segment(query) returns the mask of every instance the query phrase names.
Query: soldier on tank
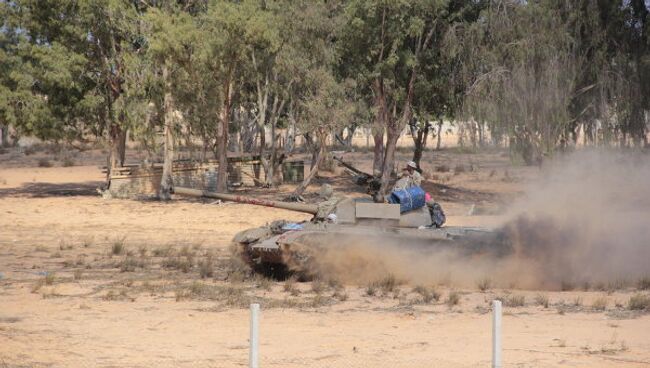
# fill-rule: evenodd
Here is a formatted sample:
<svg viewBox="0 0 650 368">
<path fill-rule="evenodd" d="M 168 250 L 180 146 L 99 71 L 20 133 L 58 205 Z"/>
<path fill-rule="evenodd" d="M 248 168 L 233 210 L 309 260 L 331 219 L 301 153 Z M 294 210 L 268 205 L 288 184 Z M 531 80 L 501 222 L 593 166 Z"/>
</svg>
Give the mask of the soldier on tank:
<svg viewBox="0 0 650 368">
<path fill-rule="evenodd" d="M 420 186 L 422 181 L 422 176 L 417 170 L 417 166 L 414 161 L 409 161 L 406 165 L 402 172 L 400 173 L 399 178 L 394 187 L 395 190 L 406 189 L 415 186 Z"/>
</svg>

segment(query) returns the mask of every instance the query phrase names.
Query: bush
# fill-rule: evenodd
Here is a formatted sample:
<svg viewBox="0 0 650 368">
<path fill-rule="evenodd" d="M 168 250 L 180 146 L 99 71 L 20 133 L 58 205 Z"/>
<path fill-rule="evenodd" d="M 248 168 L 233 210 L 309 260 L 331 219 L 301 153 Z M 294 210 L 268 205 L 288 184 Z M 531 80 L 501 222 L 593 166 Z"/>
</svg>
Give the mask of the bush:
<svg viewBox="0 0 650 368">
<path fill-rule="evenodd" d="M 51 162 L 47 159 L 43 158 L 38 160 L 38 166 L 41 167 L 48 168 L 53 166 Z"/>
<path fill-rule="evenodd" d="M 503 298 L 502 302 L 503 302 L 505 306 L 510 307 L 521 307 L 525 305 L 525 296 L 523 295 L 510 295 L 510 296 Z"/>
<path fill-rule="evenodd" d="M 491 281 L 489 278 L 485 278 L 483 279 L 478 281 L 477 284 L 478 287 L 480 291 L 484 292 L 490 289 L 491 287 Z"/>
<path fill-rule="evenodd" d="M 628 302 L 628 309 L 633 310 L 650 310 L 650 295 L 636 294 L 631 297 L 630 298 Z"/>
<path fill-rule="evenodd" d="M 67 157 L 63 159 L 62 164 L 63 167 L 70 167 L 75 166 L 75 161 L 71 157 Z"/>
<path fill-rule="evenodd" d="M 549 299 L 547 295 L 542 294 L 538 294 L 535 298 L 535 300 L 536 304 L 545 307 L 543 308 L 548 308 L 549 306 Z"/>
<path fill-rule="evenodd" d="M 452 307 L 459 304 L 460 302 L 460 294 L 456 291 L 451 291 L 448 296 L 446 303 L 449 307 Z"/>
<path fill-rule="evenodd" d="M 213 260 L 211 256 L 209 256 L 202 260 L 199 264 L 199 273 L 201 278 L 208 278 L 212 277 L 214 273 L 214 269 Z"/>
<path fill-rule="evenodd" d="M 115 240 L 112 245 L 111 252 L 114 255 L 122 255 L 125 250 L 124 244 L 124 240 L 122 239 L 118 239 L 120 240 Z"/>
<path fill-rule="evenodd" d="M 427 304 L 431 302 L 432 301 L 437 301 L 440 299 L 440 295 L 435 289 L 422 286 L 416 286 L 413 290 L 413 292 L 420 294 L 422 297 L 422 302 Z"/>
</svg>

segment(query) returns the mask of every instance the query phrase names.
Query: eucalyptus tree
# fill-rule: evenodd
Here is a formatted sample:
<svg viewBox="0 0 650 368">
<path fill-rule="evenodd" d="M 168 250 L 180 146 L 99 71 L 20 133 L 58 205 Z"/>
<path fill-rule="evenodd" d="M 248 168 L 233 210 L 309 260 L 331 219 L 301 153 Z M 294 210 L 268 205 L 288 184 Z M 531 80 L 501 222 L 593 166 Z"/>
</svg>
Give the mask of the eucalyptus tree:
<svg viewBox="0 0 650 368">
<path fill-rule="evenodd" d="M 354 111 L 354 105 L 347 99 L 345 87 L 342 83 L 337 82 L 330 70 L 320 68 L 311 70 L 307 73 L 305 81 L 305 88 L 300 107 L 301 115 L 299 127 L 302 132 L 311 134 L 315 136 L 315 143 L 318 148 L 318 152 L 309 172 L 302 182 L 293 192 L 292 197 L 296 198 L 301 195 L 318 172 L 321 163 L 327 152 L 327 138 L 329 134 L 343 126 L 351 117 Z"/>
<path fill-rule="evenodd" d="M 3 35 L 12 37 L 13 43 L 12 55 L 16 63 L 12 69 L 14 86 L 24 93 L 16 94 L 10 103 L 13 122 L 18 130 L 44 139 L 76 141 L 84 141 L 89 135 L 107 138 L 110 148 L 108 160 L 109 174 L 112 168 L 124 161 L 124 142 L 128 128 L 138 122 L 139 102 L 138 91 L 126 88 L 126 72 L 132 56 L 137 54 L 142 47 L 142 39 L 139 35 L 139 11 L 133 2 L 125 0 L 85 0 L 81 1 L 65 0 L 19 0 L 2 3 L 6 16 Z M 26 91 L 32 93 L 28 98 Z"/>
<path fill-rule="evenodd" d="M 341 48 L 344 62 L 349 64 L 348 75 L 369 86 L 373 94 L 375 115 L 375 126 L 386 130 L 386 144 L 382 159 L 377 156 L 382 154 L 380 150 L 375 150 L 375 162 L 381 161 L 381 186 L 379 200 L 390 190 L 390 176 L 393 169 L 397 141 L 401 133 L 413 117 L 412 107 L 416 83 L 421 76 L 422 64 L 426 53 L 430 51 L 435 33 L 439 30 L 436 23 L 437 15 L 445 9 L 448 1 L 412 0 L 384 1 L 372 0 L 355 0 L 348 2 L 345 11 L 345 24 L 341 33 Z M 380 143 L 380 138 L 374 141 Z"/>
<path fill-rule="evenodd" d="M 172 169 L 175 149 L 174 148 L 180 126 L 178 114 L 188 111 L 191 106 L 200 105 L 195 97 L 188 95 L 189 91 L 201 91 L 202 84 L 192 85 L 196 80 L 192 72 L 198 58 L 195 51 L 197 47 L 199 34 L 193 15 L 177 2 L 164 2 L 146 10 L 146 33 L 148 42 L 146 56 L 149 61 L 150 85 L 151 92 L 149 97 L 156 107 L 156 113 L 164 134 L 163 153 L 163 171 L 161 179 L 159 197 L 164 200 L 170 199 L 173 186 L 172 177 Z"/>
<path fill-rule="evenodd" d="M 443 119 L 452 120 L 456 117 L 461 105 L 466 86 L 461 76 L 463 61 L 461 55 L 456 51 L 463 46 L 455 35 L 463 32 L 480 19 L 481 12 L 487 5 L 487 1 L 468 1 L 454 0 L 446 3 L 444 8 L 435 14 L 435 30 L 431 40 L 432 48 L 423 54 L 423 60 L 421 68 L 421 77 L 417 79 L 412 105 L 413 113 L 413 118 L 409 124 L 414 145 L 413 161 L 419 166 L 425 148 L 429 134 L 433 129 L 432 122 L 436 122 L 438 127 L 437 134 L 439 143 L 442 130 Z M 480 139 L 482 144 L 482 133 Z"/>
</svg>

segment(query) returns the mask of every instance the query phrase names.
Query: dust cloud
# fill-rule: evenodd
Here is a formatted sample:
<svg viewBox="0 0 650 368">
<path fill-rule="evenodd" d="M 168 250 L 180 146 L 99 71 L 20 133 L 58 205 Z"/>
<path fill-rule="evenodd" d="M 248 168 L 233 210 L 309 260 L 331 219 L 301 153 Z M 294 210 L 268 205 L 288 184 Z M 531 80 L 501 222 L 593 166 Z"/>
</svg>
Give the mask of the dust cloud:
<svg viewBox="0 0 650 368">
<path fill-rule="evenodd" d="M 370 240 L 350 239 L 331 242 L 319 252 L 316 273 L 354 283 L 368 283 L 389 275 L 414 284 L 441 283 L 454 286 L 476 287 L 478 281 L 489 279 L 493 286 L 552 290 L 561 288 L 605 285 L 616 282 L 631 281 L 650 274 L 650 159 L 647 155 L 611 152 L 582 151 L 551 161 L 543 167 L 539 180 L 529 185 L 524 195 L 510 207 L 501 226 L 490 236 L 477 237 L 451 245 L 445 242 L 421 247 L 397 236 Z"/>
</svg>

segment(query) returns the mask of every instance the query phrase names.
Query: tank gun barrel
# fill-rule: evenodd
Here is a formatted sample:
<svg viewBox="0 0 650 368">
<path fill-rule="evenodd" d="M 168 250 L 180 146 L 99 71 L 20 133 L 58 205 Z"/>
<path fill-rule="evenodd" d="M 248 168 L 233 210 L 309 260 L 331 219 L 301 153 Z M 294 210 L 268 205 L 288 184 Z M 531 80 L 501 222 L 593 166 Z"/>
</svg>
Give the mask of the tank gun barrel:
<svg viewBox="0 0 650 368">
<path fill-rule="evenodd" d="M 205 197 L 241 203 L 270 207 L 280 208 L 300 212 L 316 215 L 318 211 L 318 206 L 313 204 L 297 203 L 292 203 L 260 199 L 253 198 L 237 195 L 205 191 L 196 189 L 181 187 L 174 187 L 174 193 L 177 194 L 195 197 Z"/>
<path fill-rule="evenodd" d="M 346 162 L 341 158 L 336 156 L 332 157 L 344 167 L 349 170 L 353 172 L 353 173 L 366 178 L 369 179 L 373 177 L 373 175 L 364 172 L 358 169 L 350 164 Z"/>
</svg>

